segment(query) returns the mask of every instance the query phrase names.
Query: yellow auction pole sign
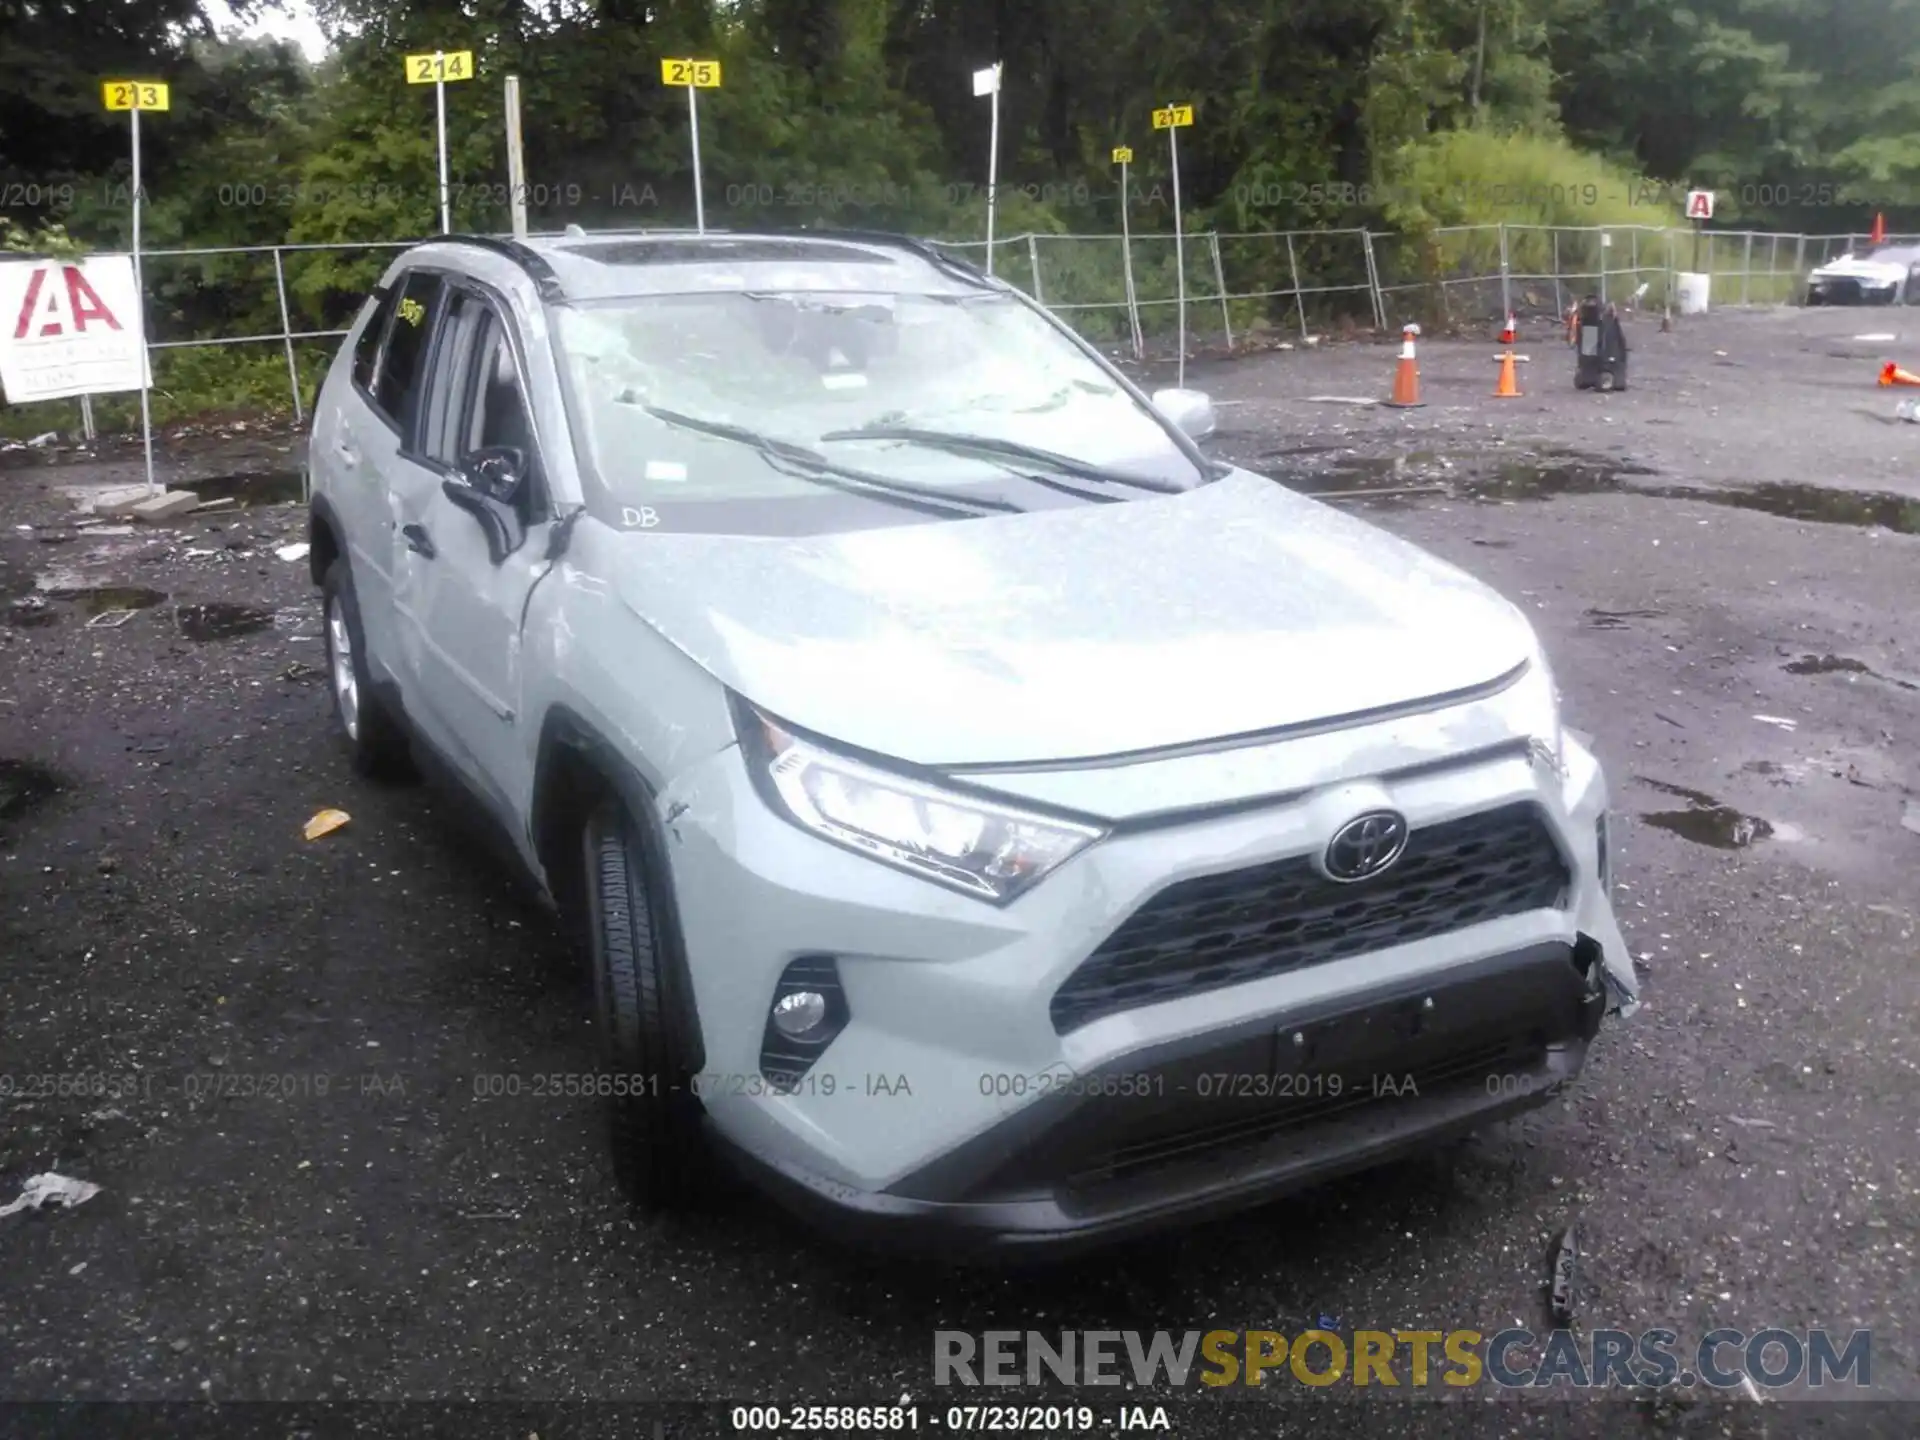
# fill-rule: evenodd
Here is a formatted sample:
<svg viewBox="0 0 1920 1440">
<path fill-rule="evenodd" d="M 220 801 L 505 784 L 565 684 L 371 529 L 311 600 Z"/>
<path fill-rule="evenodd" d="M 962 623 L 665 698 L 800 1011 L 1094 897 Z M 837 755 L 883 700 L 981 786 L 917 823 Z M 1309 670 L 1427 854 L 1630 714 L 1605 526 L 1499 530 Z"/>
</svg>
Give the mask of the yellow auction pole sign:
<svg viewBox="0 0 1920 1440">
<path fill-rule="evenodd" d="M 1184 375 L 1186 328 L 1186 303 L 1183 240 L 1177 142 L 1177 130 L 1193 125 L 1193 106 L 1189 104 L 1164 107 L 1153 111 L 1153 126 L 1168 132 L 1170 146 L 1178 292 L 1178 319 L 1179 351 L 1177 385 L 1184 389 Z"/>
<path fill-rule="evenodd" d="M 142 383 L 140 390 L 145 471 L 148 493 L 155 493 L 151 435 L 150 395 L 151 377 L 145 327 L 141 250 L 142 174 L 140 116 L 143 111 L 167 112 L 170 107 L 170 92 L 167 83 L 111 79 L 102 83 L 103 102 L 108 111 L 128 111 L 130 118 L 132 187 L 131 210 L 131 258 L 138 304 Z"/>
<path fill-rule="evenodd" d="M 686 88 L 689 109 L 693 178 L 697 228 L 702 235 L 705 231 L 697 104 L 697 90 L 708 88 L 719 88 L 721 84 L 721 66 L 719 61 L 685 58 L 661 60 L 662 83 L 667 86 L 681 86 Z"/>
<path fill-rule="evenodd" d="M 1134 157 L 1130 146 L 1117 146 L 1112 149 L 1112 162 L 1120 167 L 1120 212 L 1123 246 L 1123 278 L 1133 344 L 1137 360 L 1143 357 L 1143 337 L 1139 320 L 1138 305 L 1131 260 L 1128 169 Z"/>
<path fill-rule="evenodd" d="M 440 217 L 442 234 L 451 232 L 450 215 L 445 100 L 445 83 L 473 79 L 475 72 L 472 51 L 443 52 L 409 55 L 404 58 L 406 81 L 411 84 L 433 84 L 435 88 Z"/>
</svg>

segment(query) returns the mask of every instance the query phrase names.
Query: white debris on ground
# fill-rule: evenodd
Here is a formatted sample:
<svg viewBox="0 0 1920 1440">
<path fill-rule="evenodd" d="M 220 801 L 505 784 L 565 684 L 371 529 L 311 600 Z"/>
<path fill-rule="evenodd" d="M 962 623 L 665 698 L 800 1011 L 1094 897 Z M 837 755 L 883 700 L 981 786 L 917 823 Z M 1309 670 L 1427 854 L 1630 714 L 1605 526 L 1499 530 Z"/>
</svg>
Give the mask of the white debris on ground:
<svg viewBox="0 0 1920 1440">
<path fill-rule="evenodd" d="M 100 1192 L 100 1186 L 47 1171 L 31 1177 L 26 1181 L 20 1196 L 5 1206 L 0 1206 L 0 1219 L 28 1209 L 36 1210 L 51 1202 L 70 1209 L 92 1198 Z"/>
</svg>

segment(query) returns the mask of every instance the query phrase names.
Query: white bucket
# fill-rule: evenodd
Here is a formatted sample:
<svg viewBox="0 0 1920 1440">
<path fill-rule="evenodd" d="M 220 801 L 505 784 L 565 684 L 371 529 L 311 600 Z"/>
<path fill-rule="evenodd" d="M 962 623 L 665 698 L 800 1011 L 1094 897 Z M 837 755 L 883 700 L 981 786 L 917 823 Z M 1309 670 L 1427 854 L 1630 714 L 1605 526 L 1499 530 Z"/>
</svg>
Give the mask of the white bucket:
<svg viewBox="0 0 1920 1440">
<path fill-rule="evenodd" d="M 1682 272 L 1675 275 L 1677 309 L 1682 316 L 1705 314 L 1709 308 L 1710 275 L 1704 273 Z"/>
</svg>

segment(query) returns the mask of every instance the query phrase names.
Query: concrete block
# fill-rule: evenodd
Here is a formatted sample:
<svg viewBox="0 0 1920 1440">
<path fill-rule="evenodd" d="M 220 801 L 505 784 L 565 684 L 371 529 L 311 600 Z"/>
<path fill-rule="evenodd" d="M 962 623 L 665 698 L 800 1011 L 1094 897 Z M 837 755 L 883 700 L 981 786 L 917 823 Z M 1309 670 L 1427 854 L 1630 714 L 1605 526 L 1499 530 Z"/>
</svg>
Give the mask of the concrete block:
<svg viewBox="0 0 1920 1440">
<path fill-rule="evenodd" d="M 145 484 L 114 487 L 70 490 L 68 494 L 76 501 L 84 512 L 120 519 L 131 514 L 133 507 L 150 498 L 149 490 Z"/>
<path fill-rule="evenodd" d="M 136 520 L 149 524 L 160 523 L 195 510 L 200 504 L 199 498 L 193 491 L 168 491 L 162 492 L 131 507 L 128 513 Z"/>
</svg>

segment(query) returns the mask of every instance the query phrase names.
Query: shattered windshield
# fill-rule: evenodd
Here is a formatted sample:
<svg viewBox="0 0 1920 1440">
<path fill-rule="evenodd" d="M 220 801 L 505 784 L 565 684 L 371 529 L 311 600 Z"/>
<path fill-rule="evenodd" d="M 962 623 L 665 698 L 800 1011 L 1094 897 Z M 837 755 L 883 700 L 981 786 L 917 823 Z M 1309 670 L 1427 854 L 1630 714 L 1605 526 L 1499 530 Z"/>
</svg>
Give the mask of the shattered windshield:
<svg viewBox="0 0 1920 1440">
<path fill-rule="evenodd" d="M 1156 417 L 1052 323 L 1018 298 L 1000 293 L 921 294 L 726 291 L 634 297 L 560 308 L 556 333 L 583 468 L 619 506 L 639 507 L 721 500 L 821 498 L 824 490 L 785 460 L 805 452 L 872 475 L 952 492 L 997 496 L 1026 509 L 1022 475 L 1042 475 L 1060 504 L 1062 461 L 1080 462 L 1064 476 L 1091 492 L 1104 477 L 1112 486 L 1088 499 L 1123 499 L 1201 484 L 1207 479 Z"/>
</svg>

